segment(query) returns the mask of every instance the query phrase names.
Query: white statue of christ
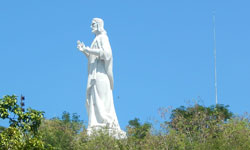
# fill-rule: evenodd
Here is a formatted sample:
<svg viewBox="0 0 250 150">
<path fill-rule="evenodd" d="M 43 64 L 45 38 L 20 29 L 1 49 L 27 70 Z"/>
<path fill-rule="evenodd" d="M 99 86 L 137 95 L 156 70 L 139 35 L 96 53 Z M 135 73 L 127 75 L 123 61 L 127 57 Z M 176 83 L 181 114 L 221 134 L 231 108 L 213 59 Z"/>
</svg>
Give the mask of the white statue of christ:
<svg viewBox="0 0 250 150">
<path fill-rule="evenodd" d="M 115 110 L 113 100 L 113 95 L 112 91 L 114 82 L 113 81 L 113 70 L 112 72 L 113 63 L 112 52 L 109 40 L 106 32 L 104 29 L 104 23 L 102 19 L 98 18 L 94 18 L 91 25 L 92 31 L 95 35 L 95 38 L 92 43 L 90 47 L 86 47 L 83 42 L 77 41 L 77 47 L 80 51 L 84 53 L 88 60 L 88 77 L 86 97 L 86 107 L 88 115 L 88 127 L 87 129 L 88 135 L 92 135 L 93 130 L 98 130 L 104 127 L 108 127 L 109 131 L 114 137 L 119 138 L 126 138 L 126 133 L 120 129 L 120 128 Z"/>
</svg>

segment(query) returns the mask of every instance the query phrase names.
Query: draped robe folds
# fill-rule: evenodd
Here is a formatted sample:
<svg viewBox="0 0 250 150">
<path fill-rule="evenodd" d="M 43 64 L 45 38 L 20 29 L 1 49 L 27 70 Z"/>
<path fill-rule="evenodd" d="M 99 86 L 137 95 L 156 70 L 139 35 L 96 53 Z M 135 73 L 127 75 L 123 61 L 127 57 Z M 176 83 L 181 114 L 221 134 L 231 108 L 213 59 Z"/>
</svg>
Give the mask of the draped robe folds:
<svg viewBox="0 0 250 150">
<path fill-rule="evenodd" d="M 84 52 L 88 59 L 88 77 L 86 97 L 86 106 L 89 120 L 88 121 L 88 134 L 91 134 L 93 129 L 97 129 L 101 127 L 105 127 L 108 126 L 108 128 L 123 132 L 120 128 L 115 110 L 113 100 L 113 92 L 112 94 L 113 86 L 113 75 L 112 68 L 113 64 L 112 52 L 109 41 L 108 37 L 105 32 L 101 34 L 97 35 L 91 45 L 90 49 Z"/>
</svg>

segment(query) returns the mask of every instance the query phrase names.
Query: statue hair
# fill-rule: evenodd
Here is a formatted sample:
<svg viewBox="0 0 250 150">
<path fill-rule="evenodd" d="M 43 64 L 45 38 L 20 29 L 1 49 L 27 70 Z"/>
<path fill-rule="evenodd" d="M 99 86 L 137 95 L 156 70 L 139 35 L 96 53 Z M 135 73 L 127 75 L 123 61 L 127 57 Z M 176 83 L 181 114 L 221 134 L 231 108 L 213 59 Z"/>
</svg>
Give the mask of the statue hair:
<svg viewBox="0 0 250 150">
<path fill-rule="evenodd" d="M 97 24 L 97 30 L 101 33 L 106 33 L 106 30 L 104 28 L 104 21 L 100 18 L 93 18 L 93 22 L 94 20 Z"/>
</svg>

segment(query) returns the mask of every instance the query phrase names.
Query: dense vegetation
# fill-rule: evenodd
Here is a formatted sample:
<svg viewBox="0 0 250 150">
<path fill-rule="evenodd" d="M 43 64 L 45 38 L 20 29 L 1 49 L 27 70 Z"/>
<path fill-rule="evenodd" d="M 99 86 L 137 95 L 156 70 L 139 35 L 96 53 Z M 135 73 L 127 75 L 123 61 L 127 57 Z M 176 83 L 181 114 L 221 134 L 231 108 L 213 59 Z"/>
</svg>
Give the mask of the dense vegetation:
<svg viewBox="0 0 250 150">
<path fill-rule="evenodd" d="M 10 127 L 6 128 L 0 126 L 0 149 L 3 150 L 84 150 L 96 150 L 94 149 L 106 150 L 161 150 L 246 150 L 250 149 L 250 123 L 249 116 L 235 116 L 229 111 L 228 106 L 220 105 L 207 107 L 197 104 L 191 105 L 187 107 L 182 106 L 171 111 L 170 118 L 161 123 L 161 129 L 154 129 L 152 124 L 148 123 L 141 123 L 138 118 L 129 121 L 129 125 L 127 127 L 127 134 L 128 138 L 119 140 L 113 138 L 104 132 L 97 133 L 90 137 L 86 133 L 86 128 L 83 121 L 79 120 L 79 117 L 76 113 L 71 115 L 65 111 L 60 118 L 44 119 L 43 116 L 43 112 L 31 109 L 24 110 L 21 106 L 17 104 L 17 96 L 4 96 L 0 101 L 0 117 L 3 119 L 8 119 L 10 123 Z M 161 110 L 163 115 L 168 111 Z"/>
</svg>

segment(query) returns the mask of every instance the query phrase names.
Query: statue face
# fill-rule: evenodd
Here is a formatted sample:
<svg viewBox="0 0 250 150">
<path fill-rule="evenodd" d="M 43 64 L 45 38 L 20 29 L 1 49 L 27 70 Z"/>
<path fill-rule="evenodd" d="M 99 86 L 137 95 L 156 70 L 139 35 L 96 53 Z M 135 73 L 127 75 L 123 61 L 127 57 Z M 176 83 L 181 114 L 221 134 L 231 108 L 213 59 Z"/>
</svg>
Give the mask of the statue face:
<svg viewBox="0 0 250 150">
<path fill-rule="evenodd" d="M 93 20 L 91 25 L 92 33 L 96 33 L 98 31 L 98 27 L 96 26 L 98 26 L 96 22 L 94 21 Z"/>
</svg>

